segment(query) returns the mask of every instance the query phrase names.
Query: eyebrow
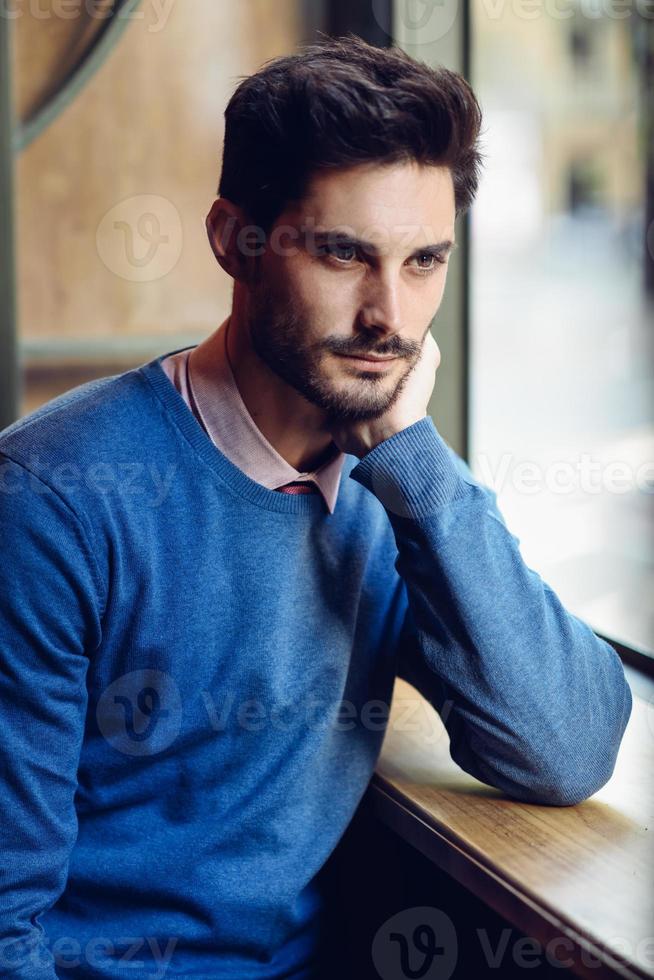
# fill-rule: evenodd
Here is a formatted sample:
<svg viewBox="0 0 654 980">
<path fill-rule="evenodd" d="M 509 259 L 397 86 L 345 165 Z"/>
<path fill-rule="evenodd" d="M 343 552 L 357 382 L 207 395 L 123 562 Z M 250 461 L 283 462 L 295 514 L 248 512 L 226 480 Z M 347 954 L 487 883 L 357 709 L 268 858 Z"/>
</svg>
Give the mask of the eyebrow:
<svg viewBox="0 0 654 980">
<path fill-rule="evenodd" d="M 379 255 L 379 250 L 375 244 L 353 236 L 349 233 L 340 231 L 336 229 L 328 230 L 314 231 L 313 237 L 318 245 L 329 243 L 334 245 L 351 246 L 370 254 Z M 409 258 L 424 254 L 434 254 L 439 255 L 449 253 L 458 247 L 456 242 L 448 238 L 440 242 L 419 246 L 410 253 Z"/>
</svg>

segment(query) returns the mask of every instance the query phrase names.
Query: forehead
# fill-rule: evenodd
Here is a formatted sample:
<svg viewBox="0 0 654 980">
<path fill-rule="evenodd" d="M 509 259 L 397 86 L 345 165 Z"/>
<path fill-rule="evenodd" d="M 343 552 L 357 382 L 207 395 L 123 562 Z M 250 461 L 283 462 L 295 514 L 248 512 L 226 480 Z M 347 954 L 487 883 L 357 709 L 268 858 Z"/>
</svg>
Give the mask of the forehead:
<svg viewBox="0 0 654 980">
<path fill-rule="evenodd" d="M 454 188 L 449 168 L 424 165 L 412 161 L 392 164 L 367 164 L 345 169 L 320 171 L 312 176 L 305 196 L 286 217 L 297 224 L 304 222 L 319 228 L 331 228 L 347 224 L 364 238 L 367 228 L 378 226 L 392 235 L 395 229 L 399 233 L 408 227 L 425 228 L 433 235 L 454 238 L 455 208 Z"/>
</svg>

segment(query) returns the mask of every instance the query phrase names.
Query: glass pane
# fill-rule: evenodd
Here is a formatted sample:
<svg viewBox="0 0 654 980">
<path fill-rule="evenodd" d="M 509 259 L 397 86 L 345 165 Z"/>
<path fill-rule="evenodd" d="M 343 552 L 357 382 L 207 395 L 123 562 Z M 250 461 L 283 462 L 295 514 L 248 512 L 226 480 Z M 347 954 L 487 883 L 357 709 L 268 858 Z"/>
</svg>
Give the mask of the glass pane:
<svg viewBox="0 0 654 980">
<path fill-rule="evenodd" d="M 616 13 L 607 4 L 557 3 L 555 12 L 532 3 L 489 4 L 487 0 L 472 0 L 472 82 L 484 112 L 485 175 L 471 217 L 471 345 L 472 351 L 471 464 L 476 475 L 497 491 L 499 507 L 519 542 L 524 559 L 557 593 L 568 608 L 606 636 L 651 653 L 654 648 L 654 419 L 653 377 L 654 235 L 652 152 L 652 95 L 653 23 L 631 7 Z"/>
</svg>

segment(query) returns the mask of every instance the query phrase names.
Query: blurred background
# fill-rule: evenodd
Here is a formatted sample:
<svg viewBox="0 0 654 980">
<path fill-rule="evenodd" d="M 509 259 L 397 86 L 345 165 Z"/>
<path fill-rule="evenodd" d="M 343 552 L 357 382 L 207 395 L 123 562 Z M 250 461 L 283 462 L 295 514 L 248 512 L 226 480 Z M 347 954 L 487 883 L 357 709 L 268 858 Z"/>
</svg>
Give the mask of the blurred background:
<svg viewBox="0 0 654 980">
<path fill-rule="evenodd" d="M 165 352 L 196 344 L 214 330 L 230 311 L 231 281 L 214 261 L 203 226 L 219 177 L 224 108 L 240 77 L 319 35 L 353 31 L 377 46 L 398 43 L 418 59 L 460 70 L 472 84 L 482 105 L 485 167 L 477 202 L 460 223 L 446 297 L 432 329 L 443 355 L 431 412 L 443 436 L 468 460 L 478 478 L 491 488 L 528 564 L 540 573 L 572 611 L 618 647 L 625 660 L 651 671 L 654 648 L 654 10 L 642 0 L 257 0 L 0 0 L 1 135 L 0 428 L 86 380 L 123 371 Z"/>
<path fill-rule="evenodd" d="M 472 80 L 481 98 L 485 115 L 487 168 L 471 223 L 471 448 L 477 475 L 499 474 L 502 512 L 521 540 L 523 558 L 552 584 L 566 605 L 601 632 L 651 653 L 654 639 L 654 6 L 646 19 L 637 9 L 604 2 L 550 5 L 554 16 L 524 17 L 518 4 L 508 6 L 499 19 L 486 15 L 484 0 L 472 0 Z"/>
</svg>

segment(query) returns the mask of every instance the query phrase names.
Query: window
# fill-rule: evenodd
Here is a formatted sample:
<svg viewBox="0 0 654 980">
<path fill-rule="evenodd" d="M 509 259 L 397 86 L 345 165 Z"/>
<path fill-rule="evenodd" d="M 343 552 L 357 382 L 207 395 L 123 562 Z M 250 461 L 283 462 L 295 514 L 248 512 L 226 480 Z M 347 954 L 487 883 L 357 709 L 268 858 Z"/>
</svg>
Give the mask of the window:
<svg viewBox="0 0 654 980">
<path fill-rule="evenodd" d="M 231 303 L 231 279 L 216 266 L 203 223 L 219 181 L 224 108 L 241 75 L 249 74 L 268 59 L 295 49 L 305 34 L 304 0 L 277 0 L 273 5 L 227 4 L 198 0 L 194 3 L 134 4 L 117 0 L 94 15 L 91 4 L 78 4 L 74 10 L 55 5 L 14 4 L 16 15 L 2 23 L 10 32 L 15 113 L 21 135 L 38 133 L 15 151 L 15 253 L 17 308 L 16 334 L 22 382 L 17 414 L 24 415 L 59 394 L 87 380 L 119 372 L 167 351 L 199 343 L 226 317 Z M 50 107 L 54 99 L 57 111 L 49 113 L 47 126 L 28 125 L 40 108 Z M 76 69 L 94 60 L 95 71 L 84 72 L 84 84 L 76 86 Z"/>
<path fill-rule="evenodd" d="M 601 634 L 650 655 L 654 649 L 654 211 L 652 63 L 654 24 L 631 6 L 614 12 L 609 4 L 558 3 L 555 10 L 525 2 L 490 4 L 485 0 L 471 0 L 471 79 L 484 113 L 485 174 L 471 217 L 470 292 L 470 462 L 476 476 L 498 491 L 498 503 L 520 545 L 523 558 L 555 590 L 568 609 Z"/>
</svg>

